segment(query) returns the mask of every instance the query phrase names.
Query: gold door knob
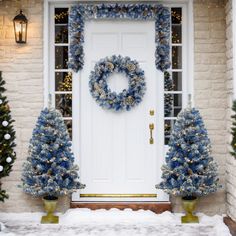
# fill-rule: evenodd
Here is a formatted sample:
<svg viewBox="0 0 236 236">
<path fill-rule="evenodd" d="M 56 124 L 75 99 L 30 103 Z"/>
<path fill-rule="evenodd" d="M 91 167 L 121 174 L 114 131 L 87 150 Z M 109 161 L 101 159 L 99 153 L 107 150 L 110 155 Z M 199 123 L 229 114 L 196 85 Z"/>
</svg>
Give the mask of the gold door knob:
<svg viewBox="0 0 236 236">
<path fill-rule="evenodd" d="M 152 122 L 150 125 L 149 123 L 150 136 L 149 143 L 152 144 L 154 143 L 153 135 L 154 125 Z"/>
</svg>

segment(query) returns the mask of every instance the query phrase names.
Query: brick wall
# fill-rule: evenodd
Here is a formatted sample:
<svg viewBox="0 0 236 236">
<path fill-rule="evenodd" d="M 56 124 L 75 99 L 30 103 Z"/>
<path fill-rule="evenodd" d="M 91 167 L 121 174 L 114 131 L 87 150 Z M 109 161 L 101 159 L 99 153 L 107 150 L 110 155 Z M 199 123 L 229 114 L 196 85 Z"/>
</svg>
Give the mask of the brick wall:
<svg viewBox="0 0 236 236">
<path fill-rule="evenodd" d="M 226 116 L 227 104 L 226 81 L 226 49 L 225 42 L 226 38 L 225 34 L 226 30 L 225 0 L 209 0 L 205 1 L 199 0 L 194 0 L 194 46 L 195 44 L 194 50 L 195 54 L 194 58 L 195 62 L 194 81 L 195 99 L 195 105 L 200 111 L 202 115 L 212 143 L 212 155 L 218 164 L 219 166 L 219 172 L 220 182 L 223 188 L 215 194 L 201 198 L 199 210 L 212 214 L 225 212 L 225 203 L 226 199 L 225 188 L 225 175 L 226 157 L 228 153 L 227 146 Z"/>
<path fill-rule="evenodd" d="M 7 83 L 7 94 L 9 98 L 13 116 L 16 121 L 15 126 L 17 134 L 17 159 L 12 174 L 4 180 L 4 186 L 10 195 L 10 199 L 3 204 L 0 204 L 0 210 L 9 211 L 35 211 L 41 209 L 41 202 L 33 199 L 22 192 L 17 186 L 20 182 L 21 171 L 23 162 L 27 156 L 28 143 L 38 114 L 43 105 L 43 24 L 43 0 L 21 0 L 22 7 L 29 20 L 29 32 L 27 45 L 17 45 L 14 41 L 12 22 L 12 18 L 16 15 L 16 11 L 19 7 L 16 0 L 3 0 L 0 4 L 0 70 L 3 71 L 3 76 Z M 228 113 L 226 113 L 228 107 L 227 103 L 226 76 L 226 51 L 225 40 L 226 24 L 225 20 L 227 11 L 223 0 L 194 0 L 194 6 L 195 68 L 194 75 L 195 97 L 195 102 L 203 117 L 212 142 L 213 151 L 212 155 L 220 166 L 220 180 L 223 187 L 218 193 L 201 199 L 198 210 L 212 214 L 225 212 L 225 205 L 226 199 L 225 190 L 225 167 L 227 152 L 227 143 L 228 137 L 226 129 Z M 174 211 L 181 211 L 179 199 L 173 199 Z M 68 201 L 63 198 L 63 204 L 59 204 L 68 208 Z"/>
<path fill-rule="evenodd" d="M 231 142 L 230 130 L 232 122 L 230 118 L 230 117 L 232 113 L 231 106 L 232 108 L 233 92 L 233 38 L 232 13 L 232 0 L 228 0 L 226 3 L 226 9 L 225 7 L 226 13 L 226 46 L 227 66 L 226 70 L 227 82 L 226 81 L 228 98 L 227 107 L 227 130 L 229 135 L 227 140 L 229 145 L 228 146 L 229 152 L 230 150 L 230 140 Z M 227 160 L 226 167 L 227 165 L 226 174 L 227 180 L 226 184 L 227 196 L 227 213 L 232 219 L 236 220 L 236 175 L 235 171 L 236 167 L 236 160 L 230 155 L 227 156 Z"/>
<path fill-rule="evenodd" d="M 28 146 L 29 140 L 38 115 L 43 105 L 43 0 L 23 0 L 19 1 L 13 0 L 4 0 L 0 2 L 0 69 L 3 73 L 3 77 L 6 81 L 7 95 L 9 100 L 13 118 L 16 120 L 15 124 L 17 149 L 16 147 L 17 158 L 10 176 L 3 179 L 3 187 L 9 193 L 10 197 L 4 204 L 0 204 L 0 211 L 33 211 L 41 209 L 41 201 L 34 199 L 23 193 L 21 189 L 17 187 L 20 183 L 22 165 L 27 156 Z M 26 45 L 20 45 L 15 43 L 12 19 L 13 19 L 20 7 L 29 20 L 28 41 Z"/>
<path fill-rule="evenodd" d="M 210 214 L 221 213 L 225 213 L 225 203 L 226 199 L 225 188 L 225 167 L 227 152 L 227 143 L 226 120 L 227 101 L 226 84 L 226 49 L 225 42 L 226 38 L 225 34 L 226 30 L 225 17 L 225 0 L 195 0 L 194 4 L 194 83 L 195 105 L 200 111 L 205 123 L 212 145 L 212 155 L 219 165 L 220 183 L 222 184 L 223 188 L 216 193 L 206 197 L 202 197 L 199 201 L 198 210 Z M 181 211 L 180 199 L 175 199 L 174 201 L 175 211 Z"/>
</svg>

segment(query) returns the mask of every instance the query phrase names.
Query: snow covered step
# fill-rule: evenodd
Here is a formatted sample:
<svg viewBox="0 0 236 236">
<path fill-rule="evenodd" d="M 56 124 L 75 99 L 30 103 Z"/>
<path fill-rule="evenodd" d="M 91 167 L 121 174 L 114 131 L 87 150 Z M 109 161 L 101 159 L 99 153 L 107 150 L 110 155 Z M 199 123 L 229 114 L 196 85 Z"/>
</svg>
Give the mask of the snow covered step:
<svg viewBox="0 0 236 236">
<path fill-rule="evenodd" d="M 149 210 L 158 214 L 162 213 L 166 211 L 172 211 L 171 203 L 169 202 L 122 202 L 84 202 L 86 203 L 78 202 L 71 202 L 71 208 L 87 208 L 92 210 L 103 209 L 110 210 L 108 209 L 114 208 L 118 209 L 123 210 L 127 208 L 131 209 L 135 211 L 140 210 Z"/>
<path fill-rule="evenodd" d="M 60 217 L 60 221 L 58 225 L 41 225 L 40 223 L 41 216 L 45 213 L 0 213 L 0 220 L 4 223 L 6 227 L 0 234 L 6 236 L 71 236 L 152 236 L 201 236 L 229 236 L 231 235 L 228 228 L 223 222 L 223 217 L 218 215 L 210 217 L 203 214 L 198 214 L 200 220 L 200 224 L 181 224 L 180 218 L 182 214 L 174 214 L 168 211 L 161 214 L 156 214 L 150 211 L 146 211 L 142 210 L 134 211 L 130 209 L 126 209 L 122 211 L 117 209 L 105 210 L 75 209 L 70 209 L 64 214 L 58 214 Z"/>
</svg>

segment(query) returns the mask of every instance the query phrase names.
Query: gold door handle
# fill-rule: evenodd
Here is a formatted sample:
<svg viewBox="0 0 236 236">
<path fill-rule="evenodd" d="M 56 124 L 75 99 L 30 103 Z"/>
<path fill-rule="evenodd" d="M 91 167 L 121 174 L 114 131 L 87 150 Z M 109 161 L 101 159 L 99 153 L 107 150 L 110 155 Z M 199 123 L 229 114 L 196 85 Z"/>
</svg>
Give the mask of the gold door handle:
<svg viewBox="0 0 236 236">
<path fill-rule="evenodd" d="M 152 144 L 154 143 L 153 135 L 154 125 L 152 122 L 150 125 L 149 123 L 150 136 L 149 143 Z"/>
</svg>

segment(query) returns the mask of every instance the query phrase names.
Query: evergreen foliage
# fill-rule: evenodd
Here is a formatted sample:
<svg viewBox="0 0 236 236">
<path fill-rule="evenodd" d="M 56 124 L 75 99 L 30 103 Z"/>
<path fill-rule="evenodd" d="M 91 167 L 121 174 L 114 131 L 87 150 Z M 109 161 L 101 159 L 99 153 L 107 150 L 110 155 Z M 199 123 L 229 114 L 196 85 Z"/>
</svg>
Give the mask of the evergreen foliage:
<svg viewBox="0 0 236 236">
<path fill-rule="evenodd" d="M 13 127 L 13 123 L 14 121 L 11 116 L 11 112 L 8 103 L 7 96 L 3 95 L 6 90 L 4 87 L 5 83 L 5 82 L 2 77 L 2 73 L 0 71 L 0 178 L 2 178 L 8 176 L 12 169 L 13 162 L 15 161 L 16 155 L 14 151 L 14 148 L 16 145 L 14 141 L 15 139 L 15 132 Z M 0 183 L 0 201 L 4 201 L 4 199 L 8 198 L 6 191 L 1 188 L 1 181 Z"/>
<path fill-rule="evenodd" d="M 169 146 L 169 150 L 166 157 L 166 163 L 162 167 L 162 177 L 163 181 L 155 187 L 162 189 L 166 192 L 173 195 L 187 197 L 185 196 L 190 196 L 194 197 L 206 195 L 215 192 L 219 186 L 218 183 L 219 179 L 217 177 L 217 166 L 210 154 L 211 145 L 201 116 L 197 109 L 188 107 L 180 112 L 175 123 L 170 139 Z"/>
<path fill-rule="evenodd" d="M 23 185 L 23 191 L 34 196 L 52 196 L 57 197 L 57 196 L 70 194 L 78 189 L 86 187 L 78 181 L 78 167 L 73 164 L 74 160 L 74 156 L 71 150 L 71 141 L 61 114 L 57 110 L 50 108 L 44 108 L 41 112 L 31 138 L 29 148 L 29 155 L 26 162 L 24 164 L 22 177 Z"/>
<path fill-rule="evenodd" d="M 231 143 L 232 149 L 232 151 L 230 152 L 232 156 L 236 158 L 236 100 L 234 100 L 233 103 L 232 109 L 234 113 L 231 117 L 233 120 L 231 129 L 232 139 Z"/>
<path fill-rule="evenodd" d="M 164 113 L 165 117 L 169 116 L 171 113 L 173 109 L 173 94 L 168 94 L 168 93 L 164 95 Z M 164 74 L 164 90 L 168 92 L 169 91 L 173 91 L 174 86 L 173 85 L 173 81 L 171 77 L 169 72 L 167 71 L 165 71 Z"/>
</svg>

